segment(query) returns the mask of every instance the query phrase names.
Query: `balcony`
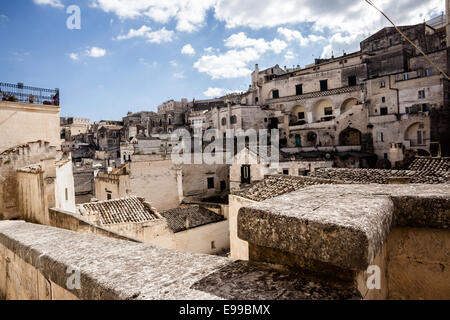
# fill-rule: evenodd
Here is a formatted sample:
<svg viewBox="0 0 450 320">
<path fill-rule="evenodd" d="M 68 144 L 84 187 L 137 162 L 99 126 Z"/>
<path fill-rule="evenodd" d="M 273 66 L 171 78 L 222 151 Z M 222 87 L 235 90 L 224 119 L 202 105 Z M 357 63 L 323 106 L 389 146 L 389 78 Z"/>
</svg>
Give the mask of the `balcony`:
<svg viewBox="0 0 450 320">
<path fill-rule="evenodd" d="M 1 101 L 15 102 L 22 103 L 32 104 L 49 105 L 60 106 L 59 93 L 59 89 L 49 89 L 26 86 L 22 85 L 24 83 L 12 84 L 0 82 L 0 91 Z"/>
<path fill-rule="evenodd" d="M 273 103 L 286 102 L 294 100 L 302 100 L 321 97 L 334 95 L 353 92 L 362 90 L 363 89 L 363 85 L 358 85 L 356 86 L 352 86 L 333 89 L 328 90 L 324 91 L 319 91 L 307 93 L 300 95 L 295 95 L 266 100 L 267 104 Z"/>
</svg>

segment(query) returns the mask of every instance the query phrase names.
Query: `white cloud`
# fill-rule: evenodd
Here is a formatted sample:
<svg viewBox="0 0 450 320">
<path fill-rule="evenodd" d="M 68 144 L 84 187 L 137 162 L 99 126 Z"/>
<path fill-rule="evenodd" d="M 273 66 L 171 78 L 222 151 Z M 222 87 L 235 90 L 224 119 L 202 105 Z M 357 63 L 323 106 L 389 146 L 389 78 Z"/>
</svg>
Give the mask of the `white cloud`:
<svg viewBox="0 0 450 320">
<path fill-rule="evenodd" d="M 169 62 L 172 67 L 176 67 L 178 65 L 177 61 L 173 60 L 172 60 Z"/>
<path fill-rule="evenodd" d="M 290 61 L 294 59 L 296 57 L 293 51 L 292 50 L 288 50 L 285 55 L 285 57 L 284 55 L 285 60 Z"/>
<path fill-rule="evenodd" d="M 159 65 L 157 61 L 149 62 L 144 59 L 145 58 L 140 58 L 139 60 L 139 64 L 140 63 L 145 66 L 148 67 L 155 68 Z"/>
<path fill-rule="evenodd" d="M 247 65 L 251 62 L 259 60 L 263 54 L 271 51 L 277 54 L 281 53 L 288 46 L 284 41 L 277 39 L 271 41 L 267 41 L 261 38 L 257 39 L 248 38 L 244 32 L 240 32 L 232 35 L 224 41 L 226 47 L 231 49 L 223 53 L 212 54 L 213 50 L 210 50 L 197 61 L 194 66 L 198 71 L 209 75 L 214 79 L 238 78 L 248 76 L 252 72 Z"/>
<path fill-rule="evenodd" d="M 240 92 L 240 90 L 230 90 L 222 88 L 210 87 L 204 92 L 203 91 L 203 95 L 209 98 L 221 97 L 222 96 L 232 93 L 236 92 Z"/>
<path fill-rule="evenodd" d="M 86 50 L 86 55 L 93 58 L 100 58 L 105 56 L 107 52 L 106 50 L 98 47 L 92 47 Z"/>
<path fill-rule="evenodd" d="M 115 39 L 120 40 L 124 40 L 138 37 L 147 39 L 148 42 L 152 43 L 156 43 L 169 42 L 173 41 L 174 32 L 170 30 L 167 30 L 164 26 L 161 30 L 153 31 L 150 27 L 143 25 L 138 30 L 131 28 L 128 33 L 129 34 L 124 35 L 120 35 Z"/>
<path fill-rule="evenodd" d="M 271 50 L 278 54 L 288 46 L 284 41 L 277 39 L 272 40 L 274 41 L 268 42 L 262 38 L 256 39 L 248 38 L 244 32 L 240 32 L 232 35 L 227 39 L 225 41 L 225 46 L 233 48 L 253 48 L 257 51 L 263 53 L 269 50 Z"/>
<path fill-rule="evenodd" d="M 191 44 L 187 44 L 182 48 L 181 53 L 187 55 L 195 55 L 195 50 L 192 46 Z"/>
<path fill-rule="evenodd" d="M 322 30 L 326 28 L 335 32 L 346 31 L 352 33 L 374 32 L 381 26 L 387 25 L 386 20 L 363 0 L 341 0 L 337 1 L 321 0 L 248 0 L 244 2 L 239 0 L 218 0 L 215 9 L 215 18 L 225 22 L 228 28 L 243 27 L 249 27 L 255 29 L 283 26 L 290 24 L 306 23 L 312 23 L 314 30 Z M 395 0 L 377 0 L 376 5 L 383 9 L 400 24 L 420 23 L 434 14 L 438 14 L 444 10 L 444 0 Z"/>
<path fill-rule="evenodd" d="M 294 30 L 287 28 L 283 27 L 279 27 L 277 30 L 278 33 L 284 36 L 287 41 L 291 41 L 295 40 L 298 41 L 301 46 L 306 46 L 312 43 L 318 42 L 327 40 L 322 36 L 319 36 L 311 34 L 306 37 L 304 37 L 300 31 Z"/>
<path fill-rule="evenodd" d="M 331 57 L 333 53 L 333 48 L 332 44 L 328 44 L 330 45 L 325 46 L 323 49 L 321 56 L 321 58 L 331 58 Z"/>
<path fill-rule="evenodd" d="M 75 61 L 79 60 L 79 55 L 75 53 L 72 53 L 69 55 L 70 59 L 71 59 Z"/>
<path fill-rule="evenodd" d="M 174 78 L 180 79 L 184 79 L 185 77 L 184 72 L 177 72 L 179 73 L 174 73 Z"/>
<path fill-rule="evenodd" d="M 61 0 L 33 0 L 34 3 L 40 5 L 49 5 L 53 7 L 62 8 L 64 8 L 64 6 L 61 2 Z"/>
<path fill-rule="evenodd" d="M 147 17 L 156 22 L 163 23 L 167 23 L 174 18 L 177 22 L 176 30 L 184 32 L 193 32 L 204 26 L 207 11 L 215 4 L 216 0 L 173 0 L 171 1 L 159 0 L 93 0 L 92 6 L 101 9 L 106 12 L 110 12 L 115 14 L 122 19 L 131 19 Z"/>
</svg>

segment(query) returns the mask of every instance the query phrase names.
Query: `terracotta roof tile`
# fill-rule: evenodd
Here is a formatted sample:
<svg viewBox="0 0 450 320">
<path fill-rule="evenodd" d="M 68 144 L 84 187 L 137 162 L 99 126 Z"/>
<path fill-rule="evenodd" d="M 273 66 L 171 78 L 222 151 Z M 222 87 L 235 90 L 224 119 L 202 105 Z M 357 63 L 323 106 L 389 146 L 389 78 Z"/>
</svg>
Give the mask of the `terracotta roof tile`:
<svg viewBox="0 0 450 320">
<path fill-rule="evenodd" d="M 288 193 L 295 191 L 308 186 L 322 184 L 338 184 L 343 182 L 327 179 L 313 178 L 301 176 L 275 175 L 266 176 L 265 179 L 252 185 L 248 189 L 235 193 L 235 195 L 255 201 L 263 201 Z"/>
<path fill-rule="evenodd" d="M 126 223 L 136 223 L 149 221 L 159 219 L 159 218 L 155 212 L 145 204 L 143 199 L 133 196 L 129 197 L 105 201 L 95 202 L 79 205 L 79 211 L 83 216 L 96 215 L 98 218 L 98 223 L 101 225 L 106 225 Z"/>
<path fill-rule="evenodd" d="M 224 217 L 212 211 L 197 205 L 187 207 L 171 209 L 160 213 L 166 220 L 169 226 L 174 233 L 197 227 L 208 224 L 218 222 L 224 220 Z"/>
</svg>

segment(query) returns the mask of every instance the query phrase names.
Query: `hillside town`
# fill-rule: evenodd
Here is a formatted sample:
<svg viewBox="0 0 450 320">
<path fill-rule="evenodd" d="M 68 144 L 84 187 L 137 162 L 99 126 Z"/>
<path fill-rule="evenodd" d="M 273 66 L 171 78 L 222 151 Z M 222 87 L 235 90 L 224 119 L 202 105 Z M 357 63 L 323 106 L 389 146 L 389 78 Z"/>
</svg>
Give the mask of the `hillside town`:
<svg viewBox="0 0 450 320">
<path fill-rule="evenodd" d="M 0 82 L 0 299 L 229 299 L 233 300 L 296 299 L 450 299 L 450 81 L 450 16 L 444 15 L 422 23 L 397 27 L 410 41 L 394 27 L 385 27 L 362 41 L 358 51 L 314 60 L 311 64 L 300 67 L 254 65 L 246 92 L 230 93 L 218 98 L 169 100 L 156 107 L 145 107 L 142 111 L 124 113 L 122 118 L 97 121 L 80 117 L 61 117 L 65 107 L 59 89 L 46 89 Z M 81 273 L 81 288 L 67 288 L 65 269 L 75 264 Z M 267 144 L 275 161 L 263 162 L 261 142 Z M 199 154 L 201 161 L 175 162 L 174 155 L 180 151 L 191 160 Z M 379 286 L 369 287 L 373 265 L 380 273 Z M 228 161 L 205 161 L 207 152 L 222 160 L 228 157 Z M 206 138 L 213 131 L 214 139 Z"/>
</svg>

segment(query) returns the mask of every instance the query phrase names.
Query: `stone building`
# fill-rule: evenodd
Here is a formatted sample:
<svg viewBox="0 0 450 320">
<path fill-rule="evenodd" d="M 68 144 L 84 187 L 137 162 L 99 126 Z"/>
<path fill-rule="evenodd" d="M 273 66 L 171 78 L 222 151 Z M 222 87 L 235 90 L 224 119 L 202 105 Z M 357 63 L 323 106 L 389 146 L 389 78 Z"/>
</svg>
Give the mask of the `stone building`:
<svg viewBox="0 0 450 320">
<path fill-rule="evenodd" d="M 0 219 L 26 218 L 30 221 L 44 223 L 48 222 L 48 209 L 54 207 L 72 211 L 75 207 L 74 184 L 70 154 L 61 152 L 59 105 L 40 105 L 36 103 L 21 103 L 1 100 L 0 105 L 0 161 Z"/>
<path fill-rule="evenodd" d="M 391 166 L 401 165 L 408 153 L 422 155 L 448 155 L 449 124 L 448 81 L 410 44 L 393 28 L 385 28 L 361 42 L 361 51 L 327 59 L 317 59 L 314 63 L 303 68 L 281 69 L 278 65 L 261 71 L 257 64 L 252 75 L 252 83 L 244 99 L 262 107 L 266 106 L 274 115 L 269 117 L 269 125 L 281 129 L 281 138 L 280 143 L 282 147 L 297 148 L 299 152 L 322 152 L 330 154 L 352 153 L 356 160 L 369 154 L 376 154 L 379 160 L 387 160 Z M 444 72 L 448 72 L 448 53 L 445 28 L 435 24 L 436 29 L 424 23 L 416 25 L 399 27 L 415 44 L 422 48 L 440 67 Z"/>
<path fill-rule="evenodd" d="M 160 214 L 165 218 L 174 235 L 175 249 L 187 252 L 209 254 L 215 254 L 229 250 L 229 237 L 228 222 L 223 215 L 214 212 L 198 205 L 190 205 L 161 212 Z"/>
<path fill-rule="evenodd" d="M 90 119 L 85 118 L 69 117 L 60 117 L 61 134 L 61 138 L 67 141 L 71 141 L 73 137 L 82 134 L 86 134 L 89 130 L 91 125 L 90 123 Z"/>
<path fill-rule="evenodd" d="M 142 198 L 132 196 L 111 200 L 94 202 L 82 204 L 78 206 L 78 212 L 89 221 L 104 228 L 144 242 L 167 248 L 175 248 L 173 235 L 164 218 L 151 205 Z"/>
</svg>

